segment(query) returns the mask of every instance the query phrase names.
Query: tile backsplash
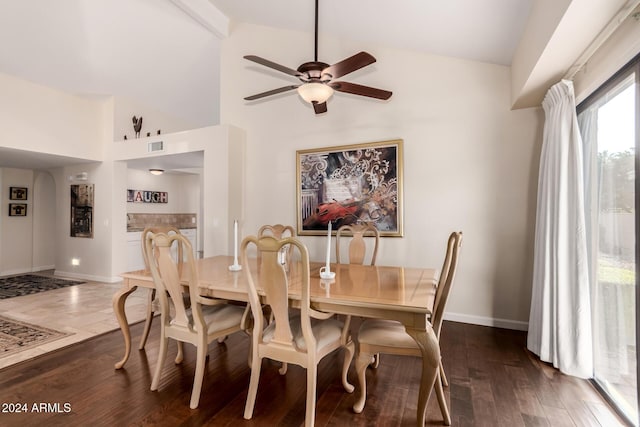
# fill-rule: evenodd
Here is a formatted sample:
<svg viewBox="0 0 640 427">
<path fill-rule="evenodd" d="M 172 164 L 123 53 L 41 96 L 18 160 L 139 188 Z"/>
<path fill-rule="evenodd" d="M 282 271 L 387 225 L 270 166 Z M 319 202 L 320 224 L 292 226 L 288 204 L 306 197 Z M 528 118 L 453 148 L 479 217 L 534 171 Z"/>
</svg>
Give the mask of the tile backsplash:
<svg viewBox="0 0 640 427">
<path fill-rule="evenodd" d="M 197 228 L 196 213 L 155 214 L 147 213 L 127 213 L 127 231 L 141 231 L 148 226 L 173 226 L 180 229 Z"/>
</svg>

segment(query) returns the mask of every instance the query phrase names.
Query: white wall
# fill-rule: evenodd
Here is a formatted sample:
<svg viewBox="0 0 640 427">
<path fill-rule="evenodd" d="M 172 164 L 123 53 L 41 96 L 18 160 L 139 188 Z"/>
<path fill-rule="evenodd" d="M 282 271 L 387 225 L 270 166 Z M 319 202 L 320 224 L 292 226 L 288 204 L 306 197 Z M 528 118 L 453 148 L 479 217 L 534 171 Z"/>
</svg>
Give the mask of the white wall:
<svg viewBox="0 0 640 427">
<path fill-rule="evenodd" d="M 55 268 L 55 254 L 57 249 L 55 237 L 56 223 L 56 192 L 55 181 L 50 173 L 45 171 L 34 171 L 33 198 L 32 210 L 33 216 L 33 246 L 32 269 L 36 271 Z"/>
<path fill-rule="evenodd" d="M 111 201 L 112 197 L 111 178 L 113 174 L 112 165 L 108 162 L 63 167 L 52 172 L 56 183 L 57 202 L 56 209 L 56 240 L 58 249 L 56 253 L 56 273 L 66 275 L 93 280 L 106 281 L 112 281 L 112 250 L 111 237 L 112 229 L 111 224 L 112 220 Z M 74 184 L 94 184 L 93 229 L 93 238 L 77 237 L 70 237 L 70 187 Z M 82 172 L 88 172 L 88 181 L 69 181 L 68 177 Z M 71 264 L 73 259 L 80 260 L 78 265 Z"/>
<path fill-rule="evenodd" d="M 135 139 L 135 133 L 133 125 L 132 118 L 134 116 L 143 118 L 140 136 L 143 137 L 149 132 L 153 135 L 157 135 L 157 131 L 160 130 L 162 134 L 189 130 L 198 127 L 196 121 L 190 121 L 176 117 L 158 110 L 150 106 L 130 98 L 118 96 L 114 98 L 114 120 L 113 124 L 114 140 L 123 140 L 125 135 L 130 139 Z"/>
<path fill-rule="evenodd" d="M 168 203 L 127 203 L 127 213 L 200 213 L 200 182 L 199 175 L 189 174 L 173 174 L 167 173 L 157 176 L 150 174 L 149 172 L 135 169 L 127 169 L 127 184 L 129 189 L 155 191 L 163 191 L 168 193 Z"/>
<path fill-rule="evenodd" d="M 59 155 L 90 160 L 100 160 L 102 156 L 101 136 L 103 124 L 101 114 L 101 103 L 94 100 L 76 96 L 0 73 L 0 145 L 11 148 Z"/>
<path fill-rule="evenodd" d="M 203 152 L 203 166 L 200 179 L 191 181 L 188 185 L 199 186 L 200 196 L 190 193 L 186 195 L 185 202 L 191 204 L 200 197 L 201 213 L 198 224 L 198 245 L 204 252 L 204 257 L 232 253 L 232 219 L 236 218 L 244 212 L 244 158 L 245 134 L 243 130 L 228 125 L 219 125 L 163 135 L 164 152 L 147 153 L 147 138 L 129 141 L 117 141 L 112 144 L 114 162 L 126 165 L 126 160 L 199 152 Z M 124 225 L 121 236 L 116 235 L 121 232 L 119 228 L 114 228 L 114 275 L 126 270 L 115 268 L 126 265 L 125 253 L 126 245 L 118 241 L 126 238 Z M 127 182 L 124 178 L 121 182 L 114 182 L 114 194 L 126 194 Z M 114 203 L 120 203 L 126 198 L 115 198 Z M 123 204 L 122 213 L 128 208 Z"/>
<path fill-rule="evenodd" d="M 34 202 L 33 186 L 34 176 L 33 171 L 24 169 L 0 168 L 0 182 L 2 186 L 1 209 L 0 214 L 3 218 L 0 222 L 0 276 L 28 272 L 32 272 L 32 256 L 33 222 L 34 214 L 33 210 Z M 26 187 L 28 191 L 28 200 L 24 201 L 10 200 L 9 191 L 10 187 Z M 27 203 L 27 216 L 9 216 L 9 203 Z"/>
<path fill-rule="evenodd" d="M 296 82 L 294 78 L 243 60 L 243 55 L 254 54 L 293 68 L 311 58 L 313 35 L 245 24 L 240 24 L 222 44 L 221 121 L 246 129 L 246 204 L 243 234 L 250 234 L 266 223 L 296 224 L 295 167 L 296 150 L 310 148 L 378 141 L 400 138 L 404 140 L 404 238 L 383 238 L 379 255 L 379 264 L 440 267 L 448 234 L 461 229 L 464 235 L 459 271 L 448 308 L 449 318 L 476 323 L 525 328 L 529 312 L 537 173 L 543 116 L 540 109 L 510 110 L 510 70 L 506 67 L 390 49 L 379 46 L 320 37 L 320 60 L 333 63 L 365 49 L 375 57 L 378 62 L 341 79 L 394 91 L 392 98 L 386 102 L 338 93 L 328 102 L 328 114 L 318 115 L 293 92 L 252 103 L 244 102 L 243 97 Z M 324 238 L 304 237 L 312 258 L 322 259 Z"/>
</svg>

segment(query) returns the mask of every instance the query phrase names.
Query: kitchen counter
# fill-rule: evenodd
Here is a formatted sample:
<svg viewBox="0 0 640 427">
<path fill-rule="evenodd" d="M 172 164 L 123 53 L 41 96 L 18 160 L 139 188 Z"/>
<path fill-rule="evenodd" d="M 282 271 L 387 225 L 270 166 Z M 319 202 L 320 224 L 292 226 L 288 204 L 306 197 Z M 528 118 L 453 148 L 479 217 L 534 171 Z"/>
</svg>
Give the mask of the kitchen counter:
<svg viewBox="0 0 640 427">
<path fill-rule="evenodd" d="M 127 213 L 127 232 L 139 232 L 144 230 L 148 226 L 172 226 L 181 229 L 197 229 L 197 215 L 194 213 L 168 213 L 164 214 L 142 213 Z"/>
<path fill-rule="evenodd" d="M 145 227 L 141 227 L 135 226 L 129 227 L 129 225 L 127 228 L 127 232 L 140 232 L 144 231 Z M 196 225 L 192 225 L 188 226 L 180 226 L 175 228 L 177 228 L 181 230 L 190 229 L 197 229 Z"/>
</svg>

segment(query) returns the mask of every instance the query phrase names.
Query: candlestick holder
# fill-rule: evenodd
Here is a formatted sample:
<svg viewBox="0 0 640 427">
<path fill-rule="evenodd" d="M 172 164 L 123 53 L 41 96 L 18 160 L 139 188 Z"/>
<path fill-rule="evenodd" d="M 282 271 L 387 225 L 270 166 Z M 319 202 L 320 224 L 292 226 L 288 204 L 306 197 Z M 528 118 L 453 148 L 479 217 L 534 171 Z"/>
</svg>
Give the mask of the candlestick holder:
<svg viewBox="0 0 640 427">
<path fill-rule="evenodd" d="M 243 266 L 236 263 L 235 263 L 231 265 L 229 265 L 228 269 L 231 271 L 241 271 Z"/>
<path fill-rule="evenodd" d="M 335 272 L 331 272 L 329 266 L 324 266 L 320 268 L 320 275 L 321 279 L 327 280 L 334 279 L 336 274 Z"/>
</svg>

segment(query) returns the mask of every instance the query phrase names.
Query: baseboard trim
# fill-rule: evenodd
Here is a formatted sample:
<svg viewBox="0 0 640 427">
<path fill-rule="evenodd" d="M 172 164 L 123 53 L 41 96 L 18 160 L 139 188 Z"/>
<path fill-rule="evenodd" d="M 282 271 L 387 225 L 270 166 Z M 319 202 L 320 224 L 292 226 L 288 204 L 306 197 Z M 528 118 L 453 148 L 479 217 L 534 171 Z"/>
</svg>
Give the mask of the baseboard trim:
<svg viewBox="0 0 640 427">
<path fill-rule="evenodd" d="M 26 269 L 14 269 L 0 272 L 0 277 L 8 276 L 12 276 L 22 274 L 32 273 L 34 271 L 30 268 Z"/>
<path fill-rule="evenodd" d="M 32 270 L 34 272 L 49 270 L 53 270 L 55 269 L 55 265 L 49 265 L 47 266 L 43 266 L 33 267 Z"/>
<path fill-rule="evenodd" d="M 57 270 L 56 269 L 54 275 L 58 276 L 62 276 L 72 278 L 81 279 L 89 281 L 103 282 L 108 283 L 116 283 L 122 281 L 122 278 L 118 276 L 101 276 L 91 275 L 73 272 L 68 272 Z"/>
<path fill-rule="evenodd" d="M 527 331 L 528 329 L 528 322 L 518 321 L 506 319 L 501 319 L 455 313 L 447 313 L 443 316 L 445 320 L 471 324 L 501 328 L 514 330 Z"/>
</svg>

